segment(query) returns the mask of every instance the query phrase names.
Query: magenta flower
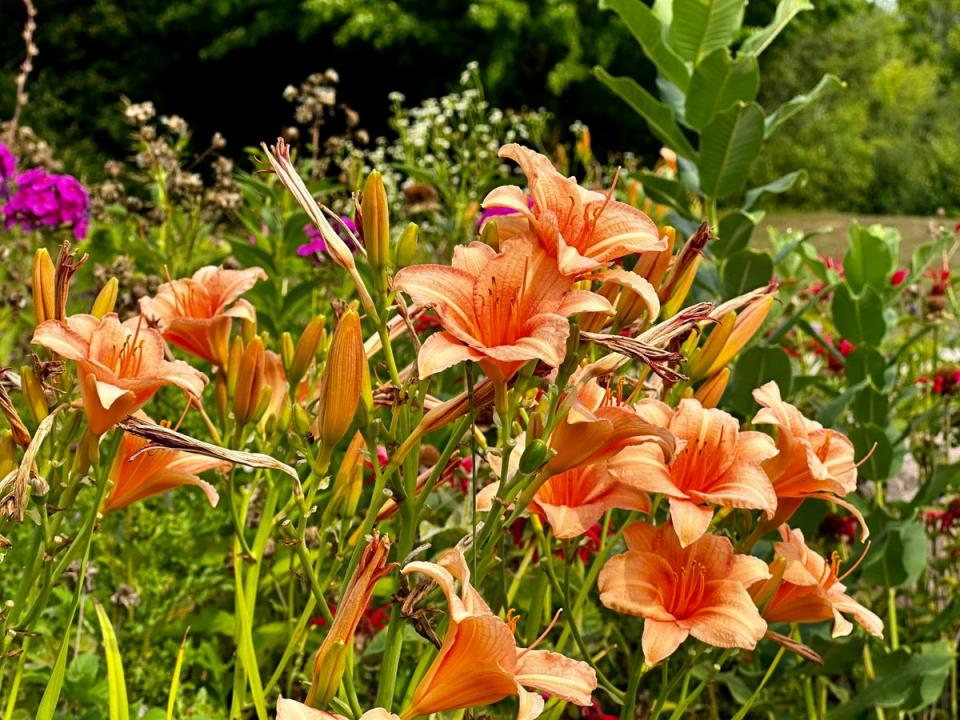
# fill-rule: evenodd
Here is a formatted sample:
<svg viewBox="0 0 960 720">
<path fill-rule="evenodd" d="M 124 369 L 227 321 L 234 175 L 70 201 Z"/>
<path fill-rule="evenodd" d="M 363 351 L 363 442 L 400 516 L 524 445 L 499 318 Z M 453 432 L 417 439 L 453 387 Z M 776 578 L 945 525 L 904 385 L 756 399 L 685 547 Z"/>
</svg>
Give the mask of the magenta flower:
<svg viewBox="0 0 960 720">
<path fill-rule="evenodd" d="M 297 247 L 297 254 L 302 257 L 309 257 L 318 253 L 322 254 L 326 252 L 326 244 L 319 230 L 310 224 L 303 225 L 303 231 L 309 241 Z M 359 235 L 357 227 L 353 220 L 347 216 L 341 216 L 342 223 L 351 232 L 347 233 L 339 223 L 334 223 L 334 228 L 350 249 L 355 253 L 357 248 L 353 238 Z"/>
<path fill-rule="evenodd" d="M 4 201 L 8 200 L 11 194 L 10 185 L 16 174 L 16 158 L 10 150 L 4 143 L 0 142 L 0 201 Z"/>
<path fill-rule="evenodd" d="M 491 206 L 483 210 L 477 219 L 476 226 L 480 229 L 487 220 L 497 216 L 510 215 L 517 214 L 517 211 L 512 208 L 503 206 Z M 527 205 L 532 208 L 534 203 L 532 196 L 527 198 Z"/>
<path fill-rule="evenodd" d="M 89 196 L 82 184 L 73 176 L 51 174 L 42 168 L 34 168 L 16 176 L 16 192 L 3 209 L 6 229 L 18 225 L 22 230 L 32 231 L 45 227 L 71 226 L 76 239 L 85 238 L 89 222 Z"/>
</svg>

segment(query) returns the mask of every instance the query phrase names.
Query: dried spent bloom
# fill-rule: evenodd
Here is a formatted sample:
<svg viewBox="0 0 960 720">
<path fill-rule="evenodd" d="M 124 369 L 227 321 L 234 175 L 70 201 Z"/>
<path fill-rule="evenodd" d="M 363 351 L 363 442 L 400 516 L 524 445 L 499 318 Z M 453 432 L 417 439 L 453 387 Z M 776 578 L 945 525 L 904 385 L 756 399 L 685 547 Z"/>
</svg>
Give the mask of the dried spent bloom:
<svg viewBox="0 0 960 720">
<path fill-rule="evenodd" d="M 600 268 L 627 254 L 662 250 L 666 245 L 652 220 L 640 210 L 613 199 L 613 189 L 605 194 L 581 188 L 574 178 L 567 178 L 557 171 L 548 158 L 520 145 L 512 144 L 500 148 L 499 156 L 514 159 L 527 177 L 533 207 L 529 207 L 527 195 L 518 187 L 510 184 L 492 190 L 483 201 L 483 206 L 507 207 L 516 211 L 518 215 L 506 215 L 495 218 L 501 240 L 521 235 L 533 235 L 556 261 L 561 272 L 566 275 L 579 275 Z"/>
<path fill-rule="evenodd" d="M 125 432 L 111 468 L 109 476 L 111 488 L 102 511 L 107 512 L 120 509 L 140 500 L 164 493 L 171 489 L 186 485 L 197 486 L 204 492 L 210 505 L 217 506 L 219 497 L 214 487 L 200 478 L 199 473 L 209 470 L 219 469 L 223 471 L 229 470 L 230 464 L 216 459 L 165 448 L 147 448 L 148 440 Z"/>
<path fill-rule="evenodd" d="M 64 321 L 48 320 L 36 327 L 32 341 L 76 363 L 83 406 L 88 419 L 90 432 L 99 436 L 129 415 L 142 408 L 162 386 L 175 385 L 194 398 L 200 398 L 207 379 L 203 374 L 181 361 L 165 360 L 163 341 L 160 333 L 146 326 L 140 316 L 121 324 L 115 312 L 99 319 L 91 315 L 72 315 Z"/>
<path fill-rule="evenodd" d="M 682 548 L 690 545 L 705 533 L 714 515 L 713 505 L 735 508 L 761 509 L 771 517 L 777 508 L 777 497 L 761 464 L 778 453 L 772 439 L 764 433 L 740 430 L 737 419 L 722 410 L 704 408 L 696 399 L 682 399 L 675 411 L 658 400 L 642 400 L 636 407 L 638 414 L 648 421 L 666 429 L 676 438 L 677 450 L 672 462 L 664 458 L 659 447 L 649 444 L 626 450 L 625 467 L 633 469 L 637 486 L 648 491 L 665 495 L 669 502 L 672 521 Z"/>
<path fill-rule="evenodd" d="M 140 309 L 145 317 L 157 324 L 166 341 L 213 364 L 223 366 L 226 360 L 224 348 L 233 317 L 250 321 L 256 320 L 255 308 L 246 300 L 239 297 L 259 281 L 268 279 L 266 274 L 259 266 L 236 271 L 207 265 L 195 272 L 193 276 L 162 284 L 154 297 L 140 299 Z"/>
<path fill-rule="evenodd" d="M 470 582 L 470 572 L 461 549 L 455 548 L 444 553 L 436 562 L 411 562 L 404 567 L 403 574 L 420 573 L 438 584 L 446 598 L 449 610 L 449 624 L 440 650 L 414 691 L 411 703 L 399 716 L 405 720 L 440 712 L 488 705 L 512 696 L 519 696 L 518 720 L 532 720 L 543 712 L 544 702 L 541 692 L 580 706 L 590 706 L 597 682 L 594 670 L 587 664 L 554 652 L 517 647 L 514 635 L 515 618 L 504 620 L 494 614 Z M 460 585 L 459 594 L 455 585 L 458 581 Z"/>
<path fill-rule="evenodd" d="M 499 254 L 483 242 L 455 247 L 451 265 L 414 265 L 399 271 L 394 278 L 394 287 L 409 294 L 416 302 L 434 307 L 443 325 L 443 331 L 430 335 L 418 354 L 419 375 L 426 377 L 464 361 L 476 361 L 490 378 L 504 383 L 527 361 L 535 359 L 556 368 L 564 359 L 569 328 L 568 316 L 587 311 L 601 312 L 610 310 L 609 302 L 594 293 L 572 289 L 571 280 L 559 272 L 553 259 L 538 244 L 519 237 L 502 242 Z"/>
<path fill-rule="evenodd" d="M 3 207 L 6 229 L 17 226 L 26 231 L 34 231 L 43 227 L 56 228 L 63 226 L 71 227 L 76 238 L 83 239 L 86 235 L 89 222 L 90 203 L 87 191 L 77 179 L 69 175 L 57 175 L 49 173 L 43 168 L 37 167 L 20 174 L 16 179 L 17 191 Z"/>
<path fill-rule="evenodd" d="M 883 622 L 878 616 L 848 596 L 839 576 L 839 555 L 833 552 L 829 562 L 806 545 L 802 531 L 783 525 L 779 529 L 782 541 L 774 544 L 775 562 L 784 562 L 781 579 L 775 576 L 750 588 L 751 594 L 763 609 L 762 614 L 767 622 L 814 623 L 832 619 L 834 623 L 832 634 L 834 638 L 850 635 L 853 625 L 843 614 L 849 614 L 868 632 L 878 638 L 883 638 Z"/>
<path fill-rule="evenodd" d="M 607 561 L 598 577 L 600 600 L 607 607 L 615 611 L 644 618 L 642 645 L 646 664 L 654 665 L 670 655 L 690 636 L 716 647 L 753 649 L 768 629 L 746 588 L 770 576 L 766 563 L 756 557 L 736 554 L 728 538 L 705 534 L 688 546 L 682 547 L 671 523 L 656 526 L 639 521 L 628 526 L 624 533 L 628 551 Z"/>
</svg>

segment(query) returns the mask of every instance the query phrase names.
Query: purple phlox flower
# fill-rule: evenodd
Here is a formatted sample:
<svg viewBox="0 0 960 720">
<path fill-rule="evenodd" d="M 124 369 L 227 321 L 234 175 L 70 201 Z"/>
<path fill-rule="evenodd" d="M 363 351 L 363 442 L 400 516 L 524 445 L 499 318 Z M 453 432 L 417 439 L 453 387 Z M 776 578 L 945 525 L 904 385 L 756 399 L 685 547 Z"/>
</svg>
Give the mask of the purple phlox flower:
<svg viewBox="0 0 960 720">
<path fill-rule="evenodd" d="M 489 219 L 497 216 L 512 215 L 517 214 L 517 210 L 513 208 L 502 206 L 491 206 L 482 210 L 477 220 L 476 226 L 479 228 Z M 528 196 L 527 201 L 528 207 L 533 208 L 534 202 L 532 197 Z"/>
<path fill-rule="evenodd" d="M 309 257 L 318 253 L 322 254 L 326 252 L 326 244 L 320 231 L 311 224 L 303 225 L 303 231 L 309 241 L 297 247 L 297 254 L 302 257 Z M 352 251 L 356 252 L 357 248 L 354 238 L 358 236 L 357 226 L 349 216 L 339 216 L 343 224 L 335 222 L 330 224 Z M 349 232 L 344 230 L 344 225 Z"/>
<path fill-rule="evenodd" d="M 0 201 L 4 201 L 8 200 L 11 194 L 10 184 L 16 175 L 16 158 L 5 143 L 0 142 Z"/>
<path fill-rule="evenodd" d="M 50 174 L 44 168 L 34 168 L 16 176 L 16 192 L 3 209 L 5 217 L 5 227 L 9 228 L 15 225 L 26 231 L 33 231 L 45 227 L 71 226 L 76 239 L 84 239 L 89 223 L 89 195 L 81 183 L 74 176 Z"/>
</svg>

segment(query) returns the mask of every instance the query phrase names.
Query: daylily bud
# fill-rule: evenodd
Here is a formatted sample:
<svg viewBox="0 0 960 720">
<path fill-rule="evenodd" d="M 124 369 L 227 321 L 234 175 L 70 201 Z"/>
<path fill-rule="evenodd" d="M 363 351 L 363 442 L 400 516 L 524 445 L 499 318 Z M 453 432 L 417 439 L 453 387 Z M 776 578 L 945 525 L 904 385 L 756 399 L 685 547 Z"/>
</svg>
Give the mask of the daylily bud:
<svg viewBox="0 0 960 720">
<path fill-rule="evenodd" d="M 298 435 L 305 436 L 310 430 L 311 421 L 306 411 L 301 405 L 298 404 L 293 406 L 292 411 L 292 416 L 294 429 Z"/>
<path fill-rule="evenodd" d="M 245 344 L 249 344 L 257 332 L 257 324 L 255 320 L 251 320 L 244 318 L 241 324 L 241 336 Z"/>
<path fill-rule="evenodd" d="M 260 390 L 259 396 L 251 420 L 253 422 L 258 422 L 262 418 L 268 407 L 273 393 L 273 388 L 268 385 L 264 385 Z"/>
<path fill-rule="evenodd" d="M 658 289 L 673 257 L 673 251 L 676 241 L 676 230 L 670 226 L 659 229 L 662 235 L 667 240 L 667 247 L 659 252 L 642 253 L 633 271 L 646 278 L 654 286 Z"/>
<path fill-rule="evenodd" d="M 49 407 L 44 389 L 33 368 L 29 366 L 22 366 L 20 372 L 22 393 L 26 399 L 28 409 L 31 417 L 35 423 L 41 422 L 49 413 Z"/>
<path fill-rule="evenodd" d="M 33 269 L 33 296 L 36 324 L 55 318 L 55 269 L 48 251 L 41 247 L 35 254 Z"/>
<path fill-rule="evenodd" d="M 497 226 L 495 222 L 487 221 L 482 226 L 479 237 L 479 241 L 496 249 L 499 247 L 499 236 Z"/>
<path fill-rule="evenodd" d="M 325 317 L 317 316 L 308 323 L 298 341 L 287 371 L 292 393 L 298 385 L 309 369 L 325 336 Z"/>
<path fill-rule="evenodd" d="M 400 237 L 395 247 L 395 266 L 401 268 L 410 264 L 415 260 L 419 230 L 418 225 L 411 222 L 406 227 Z"/>
<path fill-rule="evenodd" d="M 519 463 L 519 471 L 525 474 L 531 474 L 540 469 L 549 460 L 553 453 L 546 442 L 540 438 L 527 445 L 522 454 Z"/>
<path fill-rule="evenodd" d="M 351 441 L 342 459 L 333 484 L 333 493 L 330 504 L 331 512 L 335 512 L 344 517 L 352 517 L 356 511 L 363 484 L 363 461 L 362 452 L 365 446 L 365 442 L 362 435 L 358 430 Z"/>
<path fill-rule="evenodd" d="M 231 345 L 227 367 L 227 385 L 228 395 L 232 396 L 235 392 L 240 364 L 244 350 L 244 341 L 239 337 L 235 337 Z"/>
<path fill-rule="evenodd" d="M 0 478 L 4 478 L 18 466 L 16 448 L 16 444 L 10 432 L 5 432 L 0 435 Z"/>
<path fill-rule="evenodd" d="M 731 373 L 728 368 L 723 368 L 699 387 L 694 396 L 701 404 L 704 408 L 715 408 L 719 403 L 727 387 Z"/>
<path fill-rule="evenodd" d="M 238 426 L 241 427 L 252 421 L 257 407 L 261 399 L 261 392 L 264 385 L 264 346 L 261 338 L 255 337 L 247 346 L 239 363 L 236 385 L 233 395 L 233 413 Z"/>
<path fill-rule="evenodd" d="M 101 318 L 114 310 L 118 294 L 119 282 L 116 277 L 111 277 L 98 294 L 94 302 L 90 313 L 97 318 Z"/>
<path fill-rule="evenodd" d="M 707 371 L 712 365 L 724 347 L 734 327 L 737 317 L 736 312 L 731 310 L 723 315 L 713 328 L 703 346 L 697 350 L 692 351 L 687 366 L 687 373 L 691 379 L 698 380 L 708 375 Z"/>
<path fill-rule="evenodd" d="M 289 428 L 292 417 L 292 410 L 293 406 L 288 395 L 281 406 L 277 419 L 276 429 L 281 432 L 285 432 Z"/>
<path fill-rule="evenodd" d="M 354 642 L 354 634 L 379 580 L 390 572 L 392 565 L 387 562 L 391 544 L 388 538 L 374 530 L 370 541 L 367 545 L 339 603 L 329 631 L 315 657 L 312 681 L 306 701 L 308 705 L 316 707 L 326 706 L 338 690 L 345 667 L 346 657 Z"/>
<path fill-rule="evenodd" d="M 359 316 L 353 308 L 344 312 L 335 330 L 326 364 L 321 379 L 317 436 L 327 451 L 331 450 L 344 435 L 353 421 L 361 398 L 366 360 Z"/>
<path fill-rule="evenodd" d="M 774 297 L 771 293 L 763 296 L 748 306 L 739 313 L 733 328 L 722 349 L 706 371 L 705 375 L 711 375 L 727 365 L 751 339 L 762 325 L 766 318 L 773 303 Z"/>
<path fill-rule="evenodd" d="M 217 411 L 222 427 L 226 422 L 229 396 L 228 381 L 227 377 L 223 371 L 218 371 L 215 376 L 215 395 Z"/>
<path fill-rule="evenodd" d="M 210 348 L 216 365 L 224 369 L 228 365 L 230 356 L 230 337 L 232 330 L 232 317 L 224 315 L 216 318 L 212 320 L 207 330 Z"/>
<path fill-rule="evenodd" d="M 668 319 L 677 313 L 683 304 L 695 279 L 702 256 L 697 255 L 687 265 L 679 277 L 669 283 L 670 292 L 668 296 L 661 290 L 660 298 L 662 302 L 661 319 Z"/>
<path fill-rule="evenodd" d="M 378 272 L 386 268 L 389 262 L 390 237 L 389 208 L 381 174 L 375 170 L 369 175 L 363 189 L 361 205 L 363 236 L 366 247 L 368 261 L 373 269 Z"/>
<path fill-rule="evenodd" d="M 289 377 L 290 368 L 293 358 L 295 352 L 295 348 L 292 336 L 289 332 L 286 331 L 281 334 L 281 348 L 280 353 L 283 366 Z"/>
</svg>

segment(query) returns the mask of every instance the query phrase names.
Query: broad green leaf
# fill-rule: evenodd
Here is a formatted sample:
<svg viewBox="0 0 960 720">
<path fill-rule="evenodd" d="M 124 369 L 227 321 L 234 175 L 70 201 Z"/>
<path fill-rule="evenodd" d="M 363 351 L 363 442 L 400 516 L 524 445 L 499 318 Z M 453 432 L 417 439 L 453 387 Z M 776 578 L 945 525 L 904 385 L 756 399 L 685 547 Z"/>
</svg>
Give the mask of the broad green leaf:
<svg viewBox="0 0 960 720">
<path fill-rule="evenodd" d="M 731 388 L 726 395 L 736 410 L 744 415 L 752 415 L 757 407 L 751 392 L 768 381 L 776 381 L 784 395 L 789 396 L 792 377 L 792 367 L 790 359 L 786 352 L 780 347 L 763 347 L 755 346 L 743 352 L 736 364 Z"/>
<path fill-rule="evenodd" d="M 746 192 L 743 205 L 743 210 L 751 210 L 762 197 L 767 194 L 781 194 L 791 190 L 797 183 L 801 187 L 806 184 L 808 176 L 806 170 L 801 169 L 784 175 L 765 185 L 753 188 Z"/>
<path fill-rule="evenodd" d="M 880 426 L 868 423 L 860 423 L 850 429 L 849 435 L 854 445 L 856 459 L 862 463 L 859 467 L 859 474 L 868 479 L 878 481 L 886 480 L 889 476 L 893 464 L 894 456 L 893 446 L 889 438 Z"/>
<path fill-rule="evenodd" d="M 725 198 L 742 190 L 748 178 L 752 164 L 759 153 L 763 142 L 764 115 L 759 105 L 754 102 L 748 104 L 742 103 L 719 115 L 703 130 L 700 140 L 700 157 L 698 161 L 701 193 L 707 197 L 716 200 Z"/>
<path fill-rule="evenodd" d="M 960 490 L 960 462 L 936 467 L 932 475 L 921 487 L 917 495 L 911 503 L 912 507 L 916 508 L 931 504 L 947 493 Z"/>
<path fill-rule="evenodd" d="M 900 520 L 893 519 L 879 511 L 876 511 L 867 518 L 868 525 L 875 532 L 871 538 L 873 545 L 872 551 L 863 565 L 862 580 L 883 587 L 895 588 L 911 585 L 919 579 L 926 567 L 929 552 L 927 535 L 921 520 L 915 516 Z"/>
<path fill-rule="evenodd" d="M 670 108 L 658 100 L 631 78 L 623 77 L 613 77 L 601 67 L 595 67 L 594 72 L 599 80 L 628 104 L 645 119 L 651 132 L 669 147 L 681 155 L 696 159 L 697 153 L 677 124 Z"/>
<path fill-rule="evenodd" d="M 858 347 L 846 356 L 845 363 L 845 375 L 849 386 L 868 379 L 877 390 L 886 390 L 887 384 L 885 374 L 887 367 L 887 362 L 881 353 L 871 347 Z"/>
<path fill-rule="evenodd" d="M 669 31 L 669 41 L 671 46 L 686 60 L 696 64 L 704 57 L 715 50 L 729 45 L 735 38 L 741 27 L 746 0 L 673 0 L 673 15 Z"/>
<path fill-rule="evenodd" d="M 106 657 L 109 693 L 109 720 L 129 720 L 129 707 L 122 661 L 115 633 L 108 616 L 100 603 L 95 601 L 95 609 L 101 632 L 104 652 Z"/>
<path fill-rule="evenodd" d="M 650 173 L 643 172 L 638 176 L 646 195 L 656 202 L 670 207 L 684 217 L 691 220 L 695 219 L 688 201 L 687 190 L 683 184 L 675 180 Z"/>
<path fill-rule="evenodd" d="M 887 320 L 884 313 L 884 302 L 872 287 L 866 286 L 862 295 L 858 297 L 852 294 L 848 285 L 842 284 L 835 290 L 831 309 L 834 323 L 842 337 L 857 345 L 864 344 L 874 347 L 879 346 L 887 332 Z"/>
<path fill-rule="evenodd" d="M 853 414 L 857 421 L 866 424 L 872 424 L 883 427 L 888 423 L 889 401 L 886 395 L 870 386 L 867 386 L 859 391 L 854 397 L 852 404 Z"/>
<path fill-rule="evenodd" d="M 724 215 L 719 221 L 718 238 L 712 245 L 713 252 L 719 257 L 727 257 L 747 246 L 756 224 L 762 220 L 764 213 L 749 213 L 739 210 L 735 210 Z"/>
<path fill-rule="evenodd" d="M 772 259 L 768 253 L 762 251 L 746 249 L 737 252 L 730 256 L 724 264 L 722 272 L 723 292 L 723 297 L 732 298 L 743 294 L 753 289 L 766 286 L 773 275 L 774 268 Z"/>
<path fill-rule="evenodd" d="M 879 292 L 889 289 L 891 276 L 896 267 L 899 244 L 899 234 L 894 230 L 888 232 L 878 224 L 867 228 L 852 223 L 850 230 L 850 243 L 849 248 L 843 259 L 844 274 L 847 283 L 853 291 L 859 293 L 865 285 L 869 285 Z"/>
<path fill-rule="evenodd" d="M 830 73 L 823 76 L 816 86 L 808 92 L 797 96 L 787 101 L 769 115 L 765 121 L 764 137 L 769 138 L 781 124 L 830 92 L 835 89 L 846 87 L 846 83 Z"/>
<path fill-rule="evenodd" d="M 684 119 L 694 129 L 701 130 L 709 124 L 717 114 L 728 109 L 737 102 L 747 102 L 755 99 L 760 85 L 759 65 L 753 56 L 739 56 L 736 61 L 732 60 L 728 49 L 724 47 L 716 50 L 708 55 L 697 65 L 691 78 L 686 96 Z"/>
<path fill-rule="evenodd" d="M 877 663 L 877 676 L 866 688 L 827 716 L 827 720 L 842 720 L 863 717 L 873 708 L 881 707 L 894 708 L 899 712 L 914 712 L 929 706 L 941 696 L 952 665 L 955 661 L 954 653 L 948 641 L 942 640 L 908 649 L 904 648 L 879 659 Z"/>
<path fill-rule="evenodd" d="M 769 45 L 783 30 L 797 14 L 803 11 L 812 10 L 815 6 L 808 0 L 779 0 L 774 18 L 770 24 L 749 36 L 742 44 L 739 50 L 742 53 L 751 54 L 755 56 L 763 52 Z"/>
<path fill-rule="evenodd" d="M 857 392 L 867 385 L 866 381 L 862 381 L 849 387 L 842 393 L 826 405 L 822 407 L 816 415 L 817 420 L 825 426 L 830 427 L 834 425 L 836 421 L 850 403 Z"/>
<path fill-rule="evenodd" d="M 645 54 L 657 67 L 659 73 L 683 91 L 687 89 L 690 79 L 690 73 L 683 60 L 665 41 L 665 27 L 650 8 L 640 0 L 601 0 L 600 9 L 612 9 L 621 19 L 639 43 Z"/>
</svg>

